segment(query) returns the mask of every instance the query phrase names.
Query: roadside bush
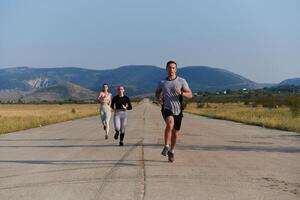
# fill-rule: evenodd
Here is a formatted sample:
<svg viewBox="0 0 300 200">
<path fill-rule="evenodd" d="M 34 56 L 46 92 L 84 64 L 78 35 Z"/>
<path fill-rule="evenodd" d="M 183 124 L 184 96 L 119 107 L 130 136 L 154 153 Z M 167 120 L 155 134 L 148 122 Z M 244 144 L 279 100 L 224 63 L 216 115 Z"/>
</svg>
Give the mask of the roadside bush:
<svg viewBox="0 0 300 200">
<path fill-rule="evenodd" d="M 286 105 L 289 107 L 290 111 L 291 112 L 293 117 L 297 117 L 300 116 L 300 97 L 292 96 L 290 97 L 288 97 L 286 101 Z"/>
<path fill-rule="evenodd" d="M 258 104 L 259 104 L 266 108 L 277 108 L 282 104 L 280 99 L 278 97 L 272 96 L 264 96 L 266 97 L 261 97 L 255 100 L 255 103 Z"/>
<path fill-rule="evenodd" d="M 197 108 L 204 108 L 205 104 L 203 103 L 198 103 L 197 106 Z"/>
<path fill-rule="evenodd" d="M 258 106 L 256 102 L 255 102 L 251 104 L 253 108 L 259 107 Z"/>
<path fill-rule="evenodd" d="M 245 101 L 244 104 L 244 105 L 248 105 L 247 106 L 251 103 L 249 101 Z"/>
</svg>

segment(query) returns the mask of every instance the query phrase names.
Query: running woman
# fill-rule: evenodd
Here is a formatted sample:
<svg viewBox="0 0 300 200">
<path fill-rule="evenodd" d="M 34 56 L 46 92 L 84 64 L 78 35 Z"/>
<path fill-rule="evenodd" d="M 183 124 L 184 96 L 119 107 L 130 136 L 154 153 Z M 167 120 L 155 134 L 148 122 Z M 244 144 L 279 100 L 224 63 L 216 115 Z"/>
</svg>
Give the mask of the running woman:
<svg viewBox="0 0 300 200">
<path fill-rule="evenodd" d="M 111 109 L 110 107 L 112 99 L 112 95 L 109 91 L 109 87 L 108 84 L 104 83 L 102 87 L 102 91 L 99 94 L 98 99 L 100 103 L 100 109 L 99 107 L 100 116 L 103 126 L 105 133 L 105 139 L 108 139 L 109 128 L 109 124 L 111 116 Z"/>
<path fill-rule="evenodd" d="M 183 78 L 176 76 L 177 69 L 177 65 L 175 61 L 169 61 L 166 65 L 167 77 L 159 82 L 156 91 L 156 97 L 159 101 L 163 101 L 162 108 L 162 114 L 166 124 L 164 139 L 165 145 L 161 154 L 164 156 L 168 155 L 169 162 L 174 162 L 174 153 L 177 141 L 179 136 L 179 132 L 181 125 L 183 115 L 182 111 L 183 109 L 182 105 L 182 101 L 183 97 L 188 98 L 188 99 L 192 98 L 192 92 L 188 85 L 187 81 Z"/>
<path fill-rule="evenodd" d="M 126 124 L 127 122 L 127 114 L 126 110 L 131 110 L 132 108 L 132 106 L 129 97 L 125 96 L 124 92 L 125 92 L 124 86 L 119 86 L 118 89 L 118 95 L 114 96 L 112 100 L 111 108 L 114 110 L 115 110 L 114 117 L 114 122 L 115 132 L 114 139 L 117 141 L 120 133 L 120 140 L 119 145 L 122 146 L 124 145 L 123 140 L 124 140 Z"/>
</svg>

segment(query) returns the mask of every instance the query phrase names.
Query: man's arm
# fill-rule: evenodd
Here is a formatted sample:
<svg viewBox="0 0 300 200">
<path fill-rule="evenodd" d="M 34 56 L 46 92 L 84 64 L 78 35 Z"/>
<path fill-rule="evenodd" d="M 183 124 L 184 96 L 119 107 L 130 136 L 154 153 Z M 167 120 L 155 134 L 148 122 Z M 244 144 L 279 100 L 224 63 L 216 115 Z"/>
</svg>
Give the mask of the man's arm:
<svg viewBox="0 0 300 200">
<path fill-rule="evenodd" d="M 193 96 L 192 91 L 189 86 L 186 80 L 184 79 L 183 79 L 181 91 L 180 91 L 182 96 L 188 99 L 191 99 Z"/>
<path fill-rule="evenodd" d="M 181 88 L 181 89 L 177 87 L 175 88 L 177 95 L 181 95 L 186 98 L 189 99 L 193 98 L 192 97 L 192 92 L 190 88 Z"/>
<path fill-rule="evenodd" d="M 162 90 L 162 89 L 158 87 L 156 90 L 155 96 L 156 96 L 157 101 L 159 104 L 163 104 L 163 97 L 161 96 Z"/>
<path fill-rule="evenodd" d="M 191 99 L 193 97 L 192 90 L 189 88 L 182 88 L 181 93 L 182 96 L 188 99 Z"/>
<path fill-rule="evenodd" d="M 162 89 L 161 88 L 157 88 L 155 94 L 155 95 L 158 100 L 161 99 L 161 95 Z"/>
</svg>

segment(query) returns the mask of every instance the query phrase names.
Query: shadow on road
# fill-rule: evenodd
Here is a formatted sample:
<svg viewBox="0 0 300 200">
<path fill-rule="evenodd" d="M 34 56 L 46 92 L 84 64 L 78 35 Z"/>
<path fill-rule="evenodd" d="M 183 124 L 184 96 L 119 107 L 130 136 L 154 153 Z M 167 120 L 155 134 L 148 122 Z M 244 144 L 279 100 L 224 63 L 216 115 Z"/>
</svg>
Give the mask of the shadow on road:
<svg viewBox="0 0 300 200">
<path fill-rule="evenodd" d="M 135 166 L 139 165 L 132 162 L 139 162 L 136 160 L 134 161 L 126 160 L 126 162 L 115 163 L 119 160 L 0 160 L 0 163 L 10 163 L 29 164 L 42 164 L 61 165 L 80 165 L 85 164 L 83 165 L 96 164 L 105 164 L 106 168 L 109 165 L 115 165 L 117 164 L 119 166 Z"/>
<path fill-rule="evenodd" d="M 300 153 L 300 148 L 292 147 L 284 147 L 250 146 L 241 146 L 219 145 L 192 145 L 178 144 L 176 148 L 179 150 L 183 150 L 204 151 L 233 151 L 238 152 L 236 151 L 247 152 L 267 152 L 288 153 Z M 103 145 L 97 144 L 78 144 L 74 145 L 0 145 L 0 148 L 99 148 L 116 147 L 119 145 L 115 144 L 101 144 Z M 146 148 L 156 148 L 160 149 L 163 145 L 162 144 L 152 143 L 142 143 L 144 144 L 139 144 L 134 146 L 142 146 Z M 125 147 L 132 147 L 133 145 L 134 144 L 127 143 Z"/>
<path fill-rule="evenodd" d="M 184 150 L 203 151 L 240 151 L 245 152 L 243 151 L 250 152 L 248 151 L 259 152 L 269 152 L 288 153 L 300 153 L 300 148 L 292 147 L 280 147 L 252 146 L 240 146 L 220 145 L 193 145 L 177 144 L 176 149 L 180 150 Z M 157 147 L 162 148 L 162 144 L 143 144 L 144 147 Z"/>
</svg>

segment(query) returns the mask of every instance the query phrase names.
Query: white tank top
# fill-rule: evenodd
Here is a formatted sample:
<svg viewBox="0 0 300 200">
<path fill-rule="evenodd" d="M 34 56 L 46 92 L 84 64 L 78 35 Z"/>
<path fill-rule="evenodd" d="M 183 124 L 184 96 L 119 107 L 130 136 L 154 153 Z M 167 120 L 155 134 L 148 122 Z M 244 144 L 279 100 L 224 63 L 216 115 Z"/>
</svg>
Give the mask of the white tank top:
<svg viewBox="0 0 300 200">
<path fill-rule="evenodd" d="M 110 93 L 109 92 L 106 96 L 102 91 L 101 96 L 103 97 L 104 96 L 103 100 L 102 98 L 101 104 L 103 104 L 107 105 L 111 102 L 112 94 Z"/>
<path fill-rule="evenodd" d="M 109 104 L 111 100 L 111 95 L 109 92 L 108 95 L 106 95 L 103 101 L 104 102 L 107 104 Z"/>
</svg>

